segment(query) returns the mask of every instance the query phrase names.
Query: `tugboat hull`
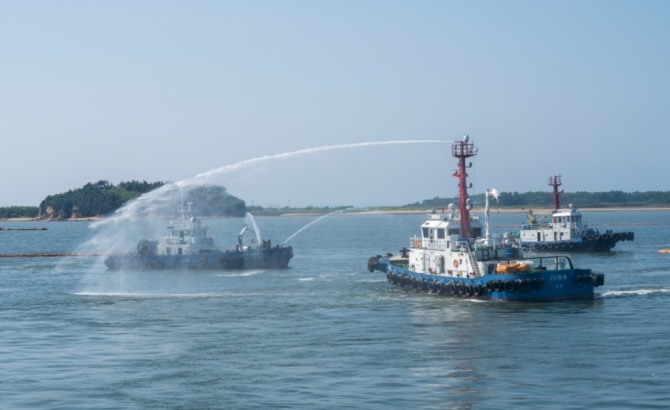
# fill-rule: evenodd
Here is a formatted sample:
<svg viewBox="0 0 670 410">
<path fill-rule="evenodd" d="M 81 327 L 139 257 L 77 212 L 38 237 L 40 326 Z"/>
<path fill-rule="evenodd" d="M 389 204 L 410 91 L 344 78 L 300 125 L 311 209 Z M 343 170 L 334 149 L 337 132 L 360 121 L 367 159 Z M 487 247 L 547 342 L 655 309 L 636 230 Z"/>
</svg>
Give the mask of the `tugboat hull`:
<svg viewBox="0 0 670 410">
<path fill-rule="evenodd" d="M 540 302 L 573 299 L 593 299 L 595 287 L 604 285 L 604 273 L 594 273 L 589 269 L 576 269 L 572 268 L 504 274 L 490 274 L 475 278 L 434 275 L 414 272 L 403 267 L 394 265 L 386 258 L 372 257 L 368 262 L 368 268 L 386 273 L 388 282 L 408 290 L 463 298 L 505 301 Z"/>
<path fill-rule="evenodd" d="M 283 269 L 287 268 L 290 260 L 293 256 L 292 246 L 278 247 L 267 249 L 252 249 L 241 251 L 230 251 L 196 255 L 146 255 L 134 254 L 112 255 L 105 260 L 105 265 L 111 270 L 153 270 L 182 269 L 189 270 L 268 269 Z"/>
<path fill-rule="evenodd" d="M 540 253 L 561 252 L 607 252 L 614 248 L 617 242 L 622 241 L 634 241 L 634 232 L 613 232 L 602 234 L 597 236 L 593 235 L 589 237 L 585 237 L 580 241 L 547 242 L 537 243 L 521 243 L 524 252 L 536 252 Z"/>
</svg>

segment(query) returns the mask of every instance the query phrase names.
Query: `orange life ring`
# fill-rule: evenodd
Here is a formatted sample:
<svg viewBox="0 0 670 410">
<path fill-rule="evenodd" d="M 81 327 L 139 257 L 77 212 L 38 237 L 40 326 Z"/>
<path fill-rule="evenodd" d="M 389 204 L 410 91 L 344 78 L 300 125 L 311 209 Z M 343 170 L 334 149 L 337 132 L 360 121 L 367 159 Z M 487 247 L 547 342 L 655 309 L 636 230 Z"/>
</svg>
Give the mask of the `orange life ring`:
<svg viewBox="0 0 670 410">
<path fill-rule="evenodd" d="M 459 265 L 458 259 L 457 261 L 456 258 L 453 262 L 454 267 L 457 268 Z"/>
</svg>

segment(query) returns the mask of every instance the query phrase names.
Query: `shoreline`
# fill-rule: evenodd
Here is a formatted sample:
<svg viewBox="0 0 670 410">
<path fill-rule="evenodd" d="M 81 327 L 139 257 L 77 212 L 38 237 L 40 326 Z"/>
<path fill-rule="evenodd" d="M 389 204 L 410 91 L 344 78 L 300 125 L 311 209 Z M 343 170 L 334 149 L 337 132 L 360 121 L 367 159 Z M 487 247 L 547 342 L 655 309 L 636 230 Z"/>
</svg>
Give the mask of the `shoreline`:
<svg viewBox="0 0 670 410">
<path fill-rule="evenodd" d="M 662 207 L 614 207 L 592 208 L 576 208 L 583 213 L 596 212 L 623 212 L 666 211 L 670 211 L 670 207 Z M 356 210 L 343 212 L 346 214 L 377 215 L 410 214 L 424 214 L 430 212 L 430 210 L 399 210 Z M 537 215 L 552 215 L 553 209 L 551 208 L 492 208 L 489 213 L 494 214 L 498 213 L 503 214 L 526 214 L 530 209 Z M 469 211 L 473 214 L 480 214 L 484 213 L 483 208 Z M 315 214 L 283 214 L 287 216 L 296 215 L 317 215 Z"/>
<path fill-rule="evenodd" d="M 425 214 L 430 212 L 430 209 L 420 210 L 390 209 L 370 209 L 362 208 L 358 209 L 349 210 L 339 213 L 342 215 L 404 215 Z M 670 206 L 666 207 L 660 206 L 652 206 L 648 207 L 610 207 L 588 208 L 578 208 L 578 210 L 584 213 L 597 212 L 641 212 L 648 211 L 655 212 L 670 211 Z M 0 218 L 0 222 L 42 222 L 46 223 L 51 222 L 92 222 L 101 220 L 103 217 L 72 218 L 64 220 L 55 220 L 24 217 L 22 218 Z M 516 214 L 514 213 L 524 214 L 531 210 L 537 215 L 551 215 L 554 209 L 548 208 L 494 208 L 490 209 L 490 214 Z M 324 212 L 297 212 L 293 213 L 279 213 L 271 215 L 258 214 L 259 217 L 266 216 L 294 217 L 307 216 L 321 216 L 329 213 Z M 482 209 L 470 210 L 474 214 L 481 214 L 485 211 Z M 216 217 L 206 217 L 209 218 L 218 218 Z"/>
</svg>

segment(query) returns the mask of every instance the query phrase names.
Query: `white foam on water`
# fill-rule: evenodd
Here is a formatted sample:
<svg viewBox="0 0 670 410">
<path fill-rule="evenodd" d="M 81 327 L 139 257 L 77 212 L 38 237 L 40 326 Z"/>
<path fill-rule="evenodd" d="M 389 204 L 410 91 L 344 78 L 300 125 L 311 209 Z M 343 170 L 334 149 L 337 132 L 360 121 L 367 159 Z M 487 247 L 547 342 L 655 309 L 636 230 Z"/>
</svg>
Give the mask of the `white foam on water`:
<svg viewBox="0 0 670 410">
<path fill-rule="evenodd" d="M 228 271 L 218 273 L 213 275 L 213 276 L 220 277 L 245 277 L 257 275 L 266 272 L 265 270 L 242 270 L 238 271 L 234 271 L 229 273 Z"/>
<path fill-rule="evenodd" d="M 646 289 L 624 290 L 610 290 L 602 292 L 601 295 L 603 297 L 614 297 L 637 296 L 644 296 L 660 294 L 670 294 L 670 288 L 655 288 L 653 289 Z"/>
<path fill-rule="evenodd" d="M 227 296 L 226 294 L 222 293 L 164 293 L 158 292 L 154 293 L 148 292 L 114 292 L 92 291 L 81 291 L 79 292 L 74 292 L 73 295 L 81 296 L 104 297 L 131 298 L 152 299 L 177 298 L 192 299 L 219 298 Z"/>
</svg>

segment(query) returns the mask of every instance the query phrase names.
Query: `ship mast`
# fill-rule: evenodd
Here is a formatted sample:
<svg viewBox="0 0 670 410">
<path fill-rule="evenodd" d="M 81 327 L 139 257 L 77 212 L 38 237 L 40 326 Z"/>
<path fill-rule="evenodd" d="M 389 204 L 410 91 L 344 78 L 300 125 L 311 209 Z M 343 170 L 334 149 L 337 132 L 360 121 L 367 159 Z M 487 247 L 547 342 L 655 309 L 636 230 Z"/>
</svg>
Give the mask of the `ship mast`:
<svg viewBox="0 0 670 410">
<path fill-rule="evenodd" d="M 559 208 L 560 210 L 560 195 L 562 191 L 563 190 L 559 191 L 558 188 L 561 184 L 562 186 L 561 175 L 550 177 L 549 178 L 549 182 L 548 184 L 553 187 L 554 212 L 558 211 Z"/>
<path fill-rule="evenodd" d="M 471 167 L 473 163 L 466 164 L 466 158 L 477 155 L 477 149 L 474 148 L 474 144 L 469 142 L 469 137 L 466 133 L 462 141 L 453 143 L 452 148 L 452 156 L 459 159 L 458 169 L 453 175 L 459 179 L 459 204 L 460 220 L 461 236 L 469 239 L 473 237 L 470 225 L 470 201 L 468 196 L 467 189 L 472 187 L 472 184 L 468 185 L 467 180 L 467 174 L 466 169 Z"/>
</svg>

